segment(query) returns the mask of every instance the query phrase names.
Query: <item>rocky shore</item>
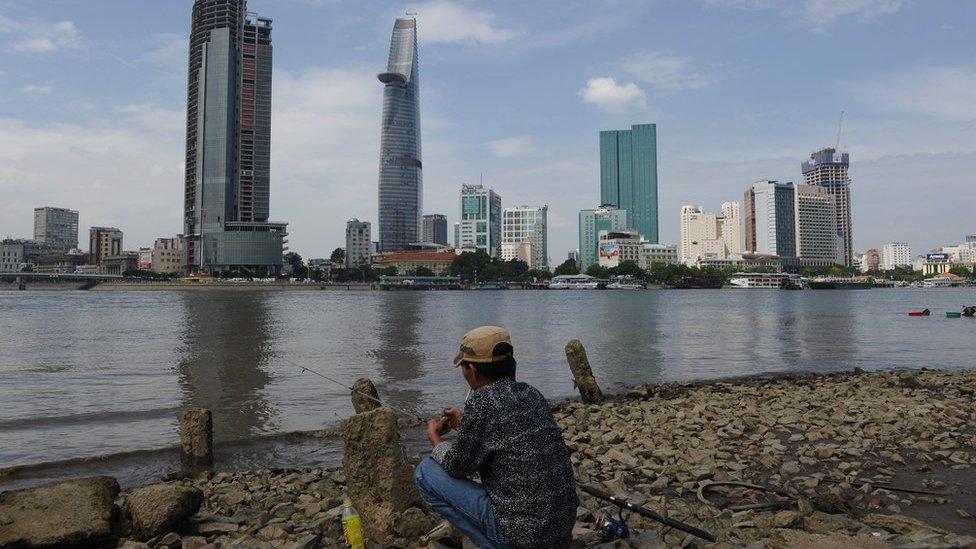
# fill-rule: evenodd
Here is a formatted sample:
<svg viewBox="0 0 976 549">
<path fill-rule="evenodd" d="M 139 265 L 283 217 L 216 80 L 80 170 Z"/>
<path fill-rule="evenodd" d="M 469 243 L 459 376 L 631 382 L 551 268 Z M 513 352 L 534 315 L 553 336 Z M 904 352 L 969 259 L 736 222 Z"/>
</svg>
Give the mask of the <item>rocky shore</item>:
<svg viewBox="0 0 976 549">
<path fill-rule="evenodd" d="M 581 482 L 593 484 L 657 512 L 715 533 L 715 545 L 632 514 L 625 515 L 634 536 L 602 547 L 976 547 L 976 371 L 925 371 L 842 374 L 638 387 L 598 405 L 571 401 L 555 405 L 554 414 L 563 431 Z M 0 495 L 0 547 L 37 544 L 40 530 L 45 529 L 48 543 L 57 528 L 74 532 L 70 540 L 90 539 L 108 547 L 198 548 L 235 547 L 288 548 L 343 547 L 340 518 L 347 480 L 343 469 L 331 470 L 224 472 L 155 485 L 120 494 L 110 479 L 60 492 L 17 491 Z M 445 531 L 428 540 L 424 535 L 437 518 L 412 509 L 395 523 L 396 535 L 414 547 L 459 547 L 463 541 Z M 596 521 L 613 507 L 582 493 L 576 530 L 577 546 L 601 546 Z M 57 504 L 73 505 L 75 519 L 66 516 L 43 528 L 25 517 L 40 496 L 49 516 Z M 77 497 L 85 501 L 91 512 L 80 512 Z"/>
</svg>

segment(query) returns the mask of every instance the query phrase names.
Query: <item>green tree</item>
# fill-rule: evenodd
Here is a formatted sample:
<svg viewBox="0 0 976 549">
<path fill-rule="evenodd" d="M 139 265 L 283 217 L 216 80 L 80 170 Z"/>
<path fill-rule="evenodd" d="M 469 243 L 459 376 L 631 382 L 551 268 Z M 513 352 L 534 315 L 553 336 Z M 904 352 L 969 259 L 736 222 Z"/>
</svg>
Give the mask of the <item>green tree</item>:
<svg viewBox="0 0 976 549">
<path fill-rule="evenodd" d="M 345 263 L 345 252 L 344 248 L 339 247 L 333 250 L 330 256 L 330 260 L 332 261 L 333 265 L 338 266 Z"/>
<path fill-rule="evenodd" d="M 472 281 L 477 281 L 485 278 L 483 272 L 487 266 L 492 263 L 492 258 L 483 250 L 479 249 L 475 252 L 464 252 L 456 257 L 453 261 L 450 270 L 452 275 L 461 277 L 463 280 Z M 493 269 L 489 274 L 497 274 Z"/>
<path fill-rule="evenodd" d="M 547 269 L 542 270 L 538 269 L 530 269 L 526 272 L 526 276 L 531 279 L 540 280 L 547 280 L 552 278 L 552 273 Z"/>
<path fill-rule="evenodd" d="M 586 270 L 586 274 L 593 277 L 598 278 L 607 278 L 610 276 L 609 269 L 605 267 L 601 266 L 597 264 L 591 264 Z"/>
<path fill-rule="evenodd" d="M 398 276 L 398 271 L 396 267 L 391 265 L 387 267 L 383 268 L 378 271 L 378 274 L 384 276 Z"/>
<path fill-rule="evenodd" d="M 637 263 L 632 260 L 626 260 L 621 262 L 618 266 L 609 269 L 609 274 L 612 276 L 630 276 L 639 279 L 644 279 L 646 276 L 646 272 L 637 265 Z"/>
<path fill-rule="evenodd" d="M 413 276 L 420 276 L 431 277 L 436 276 L 433 270 L 427 267 L 421 266 L 413 270 L 413 272 L 409 273 Z"/>
<path fill-rule="evenodd" d="M 951 267 L 949 271 L 952 274 L 965 278 L 970 278 L 973 276 L 973 272 L 965 266 L 961 265 L 956 265 Z"/>
<path fill-rule="evenodd" d="M 572 259 L 568 259 L 558 266 L 556 268 L 553 272 L 554 276 L 571 275 L 576 275 L 580 273 L 578 265 L 576 261 Z"/>
</svg>

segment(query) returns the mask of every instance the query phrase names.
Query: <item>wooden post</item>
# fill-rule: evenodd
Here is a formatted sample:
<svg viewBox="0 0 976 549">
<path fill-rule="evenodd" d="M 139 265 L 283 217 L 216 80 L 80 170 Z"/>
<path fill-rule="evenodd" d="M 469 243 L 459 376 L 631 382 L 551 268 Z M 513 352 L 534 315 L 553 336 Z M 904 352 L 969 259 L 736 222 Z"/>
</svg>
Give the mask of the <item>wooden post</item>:
<svg viewBox="0 0 976 549">
<path fill-rule="evenodd" d="M 587 404 L 599 404 L 604 402 L 604 397 L 600 388 L 592 372 L 583 344 L 579 340 L 575 339 L 568 342 L 565 348 L 566 357 L 574 378 L 574 384 L 579 390 L 583 402 Z"/>
<path fill-rule="evenodd" d="M 367 378 L 360 378 L 353 384 L 352 401 L 356 413 L 358 414 L 370 411 L 380 407 L 379 396 L 374 384 Z M 372 395 L 372 399 L 365 395 Z"/>
<path fill-rule="evenodd" d="M 212 469 L 213 465 L 213 424 L 211 411 L 206 409 L 196 409 L 183 412 L 180 417 L 181 463 L 185 472 L 195 474 Z"/>
</svg>

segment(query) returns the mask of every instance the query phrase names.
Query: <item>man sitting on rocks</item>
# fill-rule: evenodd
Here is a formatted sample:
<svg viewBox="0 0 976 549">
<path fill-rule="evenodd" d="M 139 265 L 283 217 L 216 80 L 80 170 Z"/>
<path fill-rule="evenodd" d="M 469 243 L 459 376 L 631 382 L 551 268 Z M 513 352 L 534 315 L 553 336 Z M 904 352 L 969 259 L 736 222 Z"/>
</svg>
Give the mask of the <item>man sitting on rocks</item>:
<svg viewBox="0 0 976 549">
<path fill-rule="evenodd" d="M 516 363 L 509 333 L 504 328 L 485 326 L 469 331 L 461 340 L 459 353 L 453 362 L 471 388 L 463 412 L 454 408 L 445 409 L 442 416 L 428 422 L 427 435 L 434 448 L 431 457 L 424 459 L 416 469 L 415 480 L 424 500 L 479 546 L 493 548 L 515 547 L 538 548 L 564 547 L 570 543 L 579 503 L 569 452 L 543 395 L 530 385 L 515 381 Z M 458 431 L 456 440 L 442 443 L 441 436 L 454 429 Z M 476 473 L 480 475 L 481 485 L 469 479 Z"/>
</svg>

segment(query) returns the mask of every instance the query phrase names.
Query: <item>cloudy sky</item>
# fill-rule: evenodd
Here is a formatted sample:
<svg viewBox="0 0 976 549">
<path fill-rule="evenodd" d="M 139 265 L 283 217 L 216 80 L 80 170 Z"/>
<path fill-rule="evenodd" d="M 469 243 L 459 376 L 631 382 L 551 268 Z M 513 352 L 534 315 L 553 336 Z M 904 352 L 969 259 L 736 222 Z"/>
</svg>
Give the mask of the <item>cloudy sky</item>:
<svg viewBox="0 0 976 549">
<path fill-rule="evenodd" d="M 501 194 L 505 205 L 550 204 L 550 254 L 558 263 L 576 244 L 576 212 L 599 201 L 598 131 L 651 122 L 658 123 L 661 239 L 677 242 L 679 206 L 694 203 L 714 211 L 725 200 L 740 200 L 747 184 L 758 179 L 801 180 L 800 163 L 815 149 L 835 143 L 839 111 L 847 111 L 840 143 L 852 156 L 855 246 L 858 250 L 906 239 L 917 252 L 976 233 L 976 64 L 974 49 L 976 3 L 947 0 L 554 0 L 477 2 L 441 0 L 414 3 L 332 0 L 250 0 L 249 8 L 274 19 L 275 63 L 273 129 L 272 218 L 290 222 L 290 247 L 308 258 L 326 255 L 341 242 L 346 218 L 376 219 L 378 148 L 382 86 L 374 77 L 385 65 L 393 19 L 406 11 L 419 13 L 425 210 L 456 220 L 458 184 L 483 181 Z M 51 205 L 80 209 L 82 226 L 111 225 L 124 229 L 126 249 L 181 231 L 187 46 L 191 0 L 0 0 L 0 236 L 30 237 L 33 206 Z"/>
</svg>

